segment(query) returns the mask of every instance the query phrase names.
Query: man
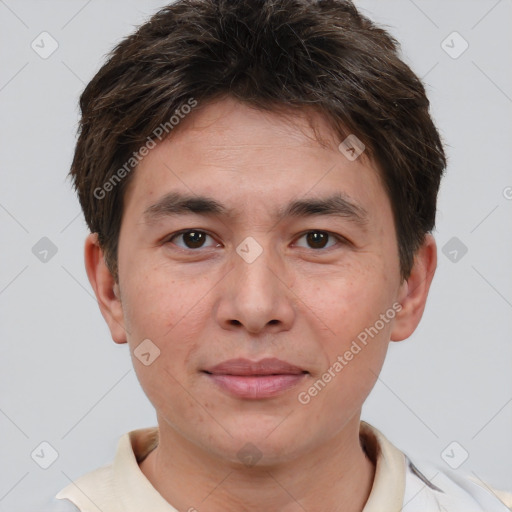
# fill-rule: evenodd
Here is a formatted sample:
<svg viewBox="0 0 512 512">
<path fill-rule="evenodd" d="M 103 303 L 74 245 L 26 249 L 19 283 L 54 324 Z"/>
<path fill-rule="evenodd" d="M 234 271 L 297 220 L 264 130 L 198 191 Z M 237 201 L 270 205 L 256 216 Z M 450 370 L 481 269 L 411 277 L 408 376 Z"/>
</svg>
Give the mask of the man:
<svg viewBox="0 0 512 512">
<path fill-rule="evenodd" d="M 121 438 L 114 462 L 82 477 L 56 495 L 84 511 L 305 511 L 383 512 L 508 510 L 495 493 L 469 480 L 442 473 L 430 482 L 422 469 L 360 417 L 362 405 L 376 381 L 390 342 L 409 338 L 421 319 L 436 266 L 436 243 L 431 234 L 435 220 L 437 191 L 446 164 L 442 143 L 430 116 L 423 84 L 399 58 L 397 43 L 345 1 L 183 0 L 166 7 L 119 44 L 81 96 L 82 123 L 71 171 L 90 232 L 85 245 L 85 268 L 115 343 L 128 343 L 138 379 L 157 412 L 158 427 L 133 431 Z"/>
</svg>

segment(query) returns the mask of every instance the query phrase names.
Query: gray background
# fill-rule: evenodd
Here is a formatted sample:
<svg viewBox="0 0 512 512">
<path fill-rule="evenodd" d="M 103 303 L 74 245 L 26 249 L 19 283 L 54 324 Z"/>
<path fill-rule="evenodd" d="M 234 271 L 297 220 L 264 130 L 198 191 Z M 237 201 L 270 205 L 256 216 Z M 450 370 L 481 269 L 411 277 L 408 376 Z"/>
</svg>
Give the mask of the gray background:
<svg viewBox="0 0 512 512">
<path fill-rule="evenodd" d="M 1 348 L 0 365 L 0 511 L 43 511 L 54 494 L 75 478 L 112 460 L 119 436 L 133 429 L 157 424 L 154 411 L 140 389 L 130 361 L 127 345 L 118 346 L 111 340 L 85 275 L 82 251 L 87 230 L 78 203 L 66 176 L 71 160 L 78 117 L 77 102 L 82 88 L 98 69 L 105 53 L 164 3 L 155 1 L 0 0 L 0 158 L 1 172 L 0 205 L 1 252 L 0 279 Z M 355 2 L 376 21 L 386 24 L 401 42 L 405 59 L 427 83 L 434 116 L 447 144 L 449 167 L 441 189 L 436 236 L 439 247 L 439 264 L 423 320 L 415 334 L 407 341 L 392 345 L 383 371 L 362 415 L 411 457 L 430 460 L 449 470 L 441 454 L 454 441 L 448 452 L 451 462 L 461 460 L 466 449 L 470 456 L 456 471 L 481 478 L 498 487 L 512 487 L 512 271 L 512 198 L 511 145 L 512 75 L 510 65 L 512 2 L 508 0 L 448 1 L 366 0 Z M 30 45 L 46 30 L 60 46 L 45 60 Z M 58 250 L 45 256 L 37 242 L 47 236 Z M 59 455 L 47 470 L 39 466 L 51 462 L 51 449 L 39 446 L 46 440 Z M 465 42 L 453 33 L 457 31 L 470 47 L 456 59 Z M 441 250 L 454 236 L 458 239 L 446 248 L 447 257 Z M 45 50 L 50 49 L 51 40 L 45 39 Z"/>
</svg>

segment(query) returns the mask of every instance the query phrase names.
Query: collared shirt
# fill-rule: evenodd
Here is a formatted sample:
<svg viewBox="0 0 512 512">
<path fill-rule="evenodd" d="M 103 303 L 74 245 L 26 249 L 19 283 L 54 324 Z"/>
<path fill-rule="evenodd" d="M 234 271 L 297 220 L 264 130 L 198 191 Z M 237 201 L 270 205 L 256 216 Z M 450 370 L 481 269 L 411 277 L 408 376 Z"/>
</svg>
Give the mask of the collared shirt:
<svg viewBox="0 0 512 512">
<path fill-rule="evenodd" d="M 410 458 L 397 448 L 377 429 L 362 420 L 360 426 L 360 436 L 366 452 L 376 467 L 375 476 L 370 495 L 362 512 L 509 512 L 512 505 L 512 493 L 499 493 L 485 485 L 430 464 L 414 465 Z M 55 496 L 60 502 L 59 511 L 102 512 L 179 512 L 160 495 L 140 469 L 139 464 L 158 444 L 158 426 L 128 432 L 120 438 L 113 463 L 86 474 L 64 488 Z M 430 480 L 425 476 L 425 472 L 431 476 Z"/>
</svg>

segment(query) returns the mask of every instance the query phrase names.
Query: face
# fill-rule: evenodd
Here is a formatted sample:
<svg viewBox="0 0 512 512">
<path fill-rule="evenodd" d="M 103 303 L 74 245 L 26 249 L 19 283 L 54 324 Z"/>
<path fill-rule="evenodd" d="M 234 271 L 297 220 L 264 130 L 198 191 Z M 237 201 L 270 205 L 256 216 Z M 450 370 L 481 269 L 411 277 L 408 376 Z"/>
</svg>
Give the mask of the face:
<svg viewBox="0 0 512 512">
<path fill-rule="evenodd" d="M 248 442 L 256 446 L 267 463 L 295 458 L 334 438 L 360 414 L 362 404 L 375 383 L 394 332 L 407 291 L 407 282 L 401 283 L 396 235 L 391 207 L 376 167 L 363 155 L 351 162 L 338 148 L 338 139 L 320 116 L 285 118 L 278 114 L 258 111 L 226 99 L 197 108 L 171 137 L 150 151 L 139 165 L 126 191 L 118 254 L 120 307 L 117 319 L 107 318 L 116 342 L 128 341 L 139 381 L 167 429 L 214 456 L 236 462 L 239 450 Z M 311 128 L 312 122 L 325 143 L 319 144 Z"/>
</svg>

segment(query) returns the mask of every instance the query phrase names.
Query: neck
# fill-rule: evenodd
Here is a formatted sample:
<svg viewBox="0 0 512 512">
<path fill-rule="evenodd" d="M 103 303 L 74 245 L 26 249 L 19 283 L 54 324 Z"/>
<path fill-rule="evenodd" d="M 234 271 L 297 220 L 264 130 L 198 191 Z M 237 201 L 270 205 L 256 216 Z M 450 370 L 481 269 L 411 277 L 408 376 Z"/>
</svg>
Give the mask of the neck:
<svg viewBox="0 0 512 512">
<path fill-rule="evenodd" d="M 224 461 L 202 451 L 181 436 L 164 421 L 159 421 L 159 444 L 140 464 L 140 469 L 163 498 L 179 511 L 223 512 L 232 510 L 278 512 L 333 512 L 342 510 L 346 512 L 361 512 L 369 496 L 375 475 L 375 466 L 365 453 L 359 440 L 359 417 L 353 417 L 336 436 L 314 450 L 285 463 L 269 466 L 253 466 L 235 465 L 230 461 Z"/>
</svg>

